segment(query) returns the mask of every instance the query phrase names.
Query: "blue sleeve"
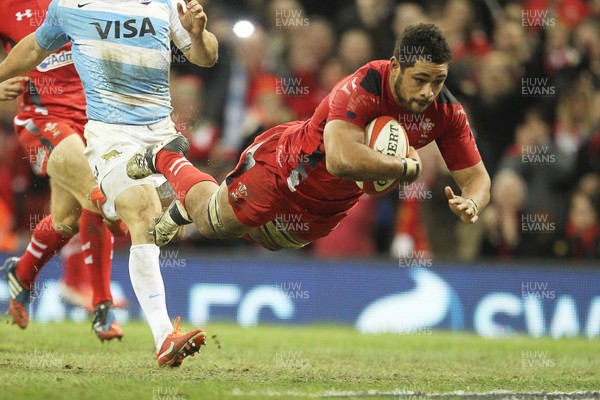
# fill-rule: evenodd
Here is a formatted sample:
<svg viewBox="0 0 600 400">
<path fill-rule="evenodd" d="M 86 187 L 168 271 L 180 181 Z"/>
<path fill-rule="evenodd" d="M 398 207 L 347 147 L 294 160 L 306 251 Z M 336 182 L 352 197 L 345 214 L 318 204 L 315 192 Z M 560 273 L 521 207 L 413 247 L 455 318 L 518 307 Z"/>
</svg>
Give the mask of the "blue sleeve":
<svg viewBox="0 0 600 400">
<path fill-rule="evenodd" d="M 63 46 L 70 41 L 70 39 L 65 32 L 63 28 L 63 24 L 60 17 L 60 12 L 58 5 L 59 0 L 51 0 L 46 17 L 43 23 L 35 32 L 35 38 L 37 42 L 43 49 L 51 51 L 60 49 Z"/>
</svg>

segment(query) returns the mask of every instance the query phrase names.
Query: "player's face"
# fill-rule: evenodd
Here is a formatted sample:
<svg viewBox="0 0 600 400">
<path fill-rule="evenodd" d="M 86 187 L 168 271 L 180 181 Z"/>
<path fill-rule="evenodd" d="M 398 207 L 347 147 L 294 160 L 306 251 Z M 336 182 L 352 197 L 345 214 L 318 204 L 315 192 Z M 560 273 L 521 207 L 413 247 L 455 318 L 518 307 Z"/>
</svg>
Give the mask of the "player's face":
<svg viewBox="0 0 600 400">
<path fill-rule="evenodd" d="M 438 64 L 422 61 L 418 61 L 411 67 L 401 70 L 400 65 L 396 59 L 392 57 L 391 64 L 391 83 L 395 100 L 399 104 L 403 106 L 405 110 L 411 113 L 423 113 L 434 100 L 442 89 L 448 73 L 448 63 Z"/>
</svg>

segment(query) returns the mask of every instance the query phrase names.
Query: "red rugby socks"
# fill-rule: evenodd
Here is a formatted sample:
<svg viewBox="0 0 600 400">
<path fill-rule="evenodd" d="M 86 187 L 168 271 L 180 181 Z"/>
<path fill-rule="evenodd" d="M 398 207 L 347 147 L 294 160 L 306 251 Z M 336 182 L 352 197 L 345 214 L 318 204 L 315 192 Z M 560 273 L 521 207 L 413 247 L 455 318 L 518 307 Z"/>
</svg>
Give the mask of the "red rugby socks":
<svg viewBox="0 0 600 400">
<path fill-rule="evenodd" d="M 89 285 L 89 277 L 87 269 L 84 266 L 84 256 L 81 247 L 80 235 L 75 235 L 62 249 L 60 255 L 63 265 L 63 272 L 62 281 L 66 286 L 74 288 L 84 288 Z"/>
<path fill-rule="evenodd" d="M 189 190 L 195 185 L 200 182 L 209 181 L 217 183 L 215 179 L 210 175 L 202 172 L 196 168 L 181 154 L 163 149 L 156 155 L 155 166 L 158 171 L 163 174 L 172 187 L 177 197 L 184 206 L 185 204 L 185 198 Z"/>
<path fill-rule="evenodd" d="M 50 259 L 67 243 L 70 238 L 62 235 L 52 225 L 52 216 L 48 215 L 37 224 L 25 252 L 20 259 L 16 269 L 16 275 L 25 288 L 31 288 L 39 272 Z"/>
<path fill-rule="evenodd" d="M 80 220 L 80 234 L 85 266 L 89 268 L 90 283 L 93 291 L 93 298 L 92 303 L 94 307 L 106 301 L 113 301 L 110 289 L 111 270 L 112 264 L 113 236 L 104 223 L 101 215 L 83 208 Z"/>
</svg>

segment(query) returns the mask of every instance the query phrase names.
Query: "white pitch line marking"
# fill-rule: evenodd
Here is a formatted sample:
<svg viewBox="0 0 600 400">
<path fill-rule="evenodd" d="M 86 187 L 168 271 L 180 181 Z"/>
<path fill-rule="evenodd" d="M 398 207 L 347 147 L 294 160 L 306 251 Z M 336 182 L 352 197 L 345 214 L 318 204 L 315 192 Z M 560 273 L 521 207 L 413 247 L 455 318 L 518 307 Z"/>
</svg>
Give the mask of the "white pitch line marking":
<svg viewBox="0 0 600 400">
<path fill-rule="evenodd" d="M 532 392 L 520 392 L 500 390 L 485 392 L 472 392 L 458 391 L 443 393 L 428 393 L 417 391 L 396 390 L 388 391 L 369 390 L 365 391 L 345 391 L 331 390 L 320 393 L 306 393 L 294 391 L 251 391 L 245 392 L 237 388 L 231 393 L 235 396 L 279 397 L 287 398 L 292 397 L 317 398 L 357 398 L 366 397 L 391 398 L 402 400 L 449 399 L 477 399 L 508 400 L 518 400 L 522 399 L 533 400 L 568 400 L 572 399 L 583 400 L 600 400 L 600 391 L 551 392 L 538 391 Z"/>
</svg>

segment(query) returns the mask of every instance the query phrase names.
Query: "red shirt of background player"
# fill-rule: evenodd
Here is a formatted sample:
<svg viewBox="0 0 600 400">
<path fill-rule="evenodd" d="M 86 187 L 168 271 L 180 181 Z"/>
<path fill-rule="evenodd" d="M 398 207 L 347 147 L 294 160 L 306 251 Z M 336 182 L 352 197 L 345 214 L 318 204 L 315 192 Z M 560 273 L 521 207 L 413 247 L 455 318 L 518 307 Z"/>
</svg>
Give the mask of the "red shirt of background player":
<svg viewBox="0 0 600 400">
<path fill-rule="evenodd" d="M 50 56 L 36 68 L 26 74 L 30 79 L 23 94 L 17 118 L 21 120 L 50 115 L 56 118 L 68 120 L 82 125 L 86 123 L 85 108 L 86 104 L 82 84 L 73 64 L 71 52 L 71 43 L 68 43 Z M 7 53 L 23 38 L 36 30 L 44 21 L 50 0 L 4 0 L 2 4 L 2 15 L 0 27 L 0 35 Z"/>
</svg>

